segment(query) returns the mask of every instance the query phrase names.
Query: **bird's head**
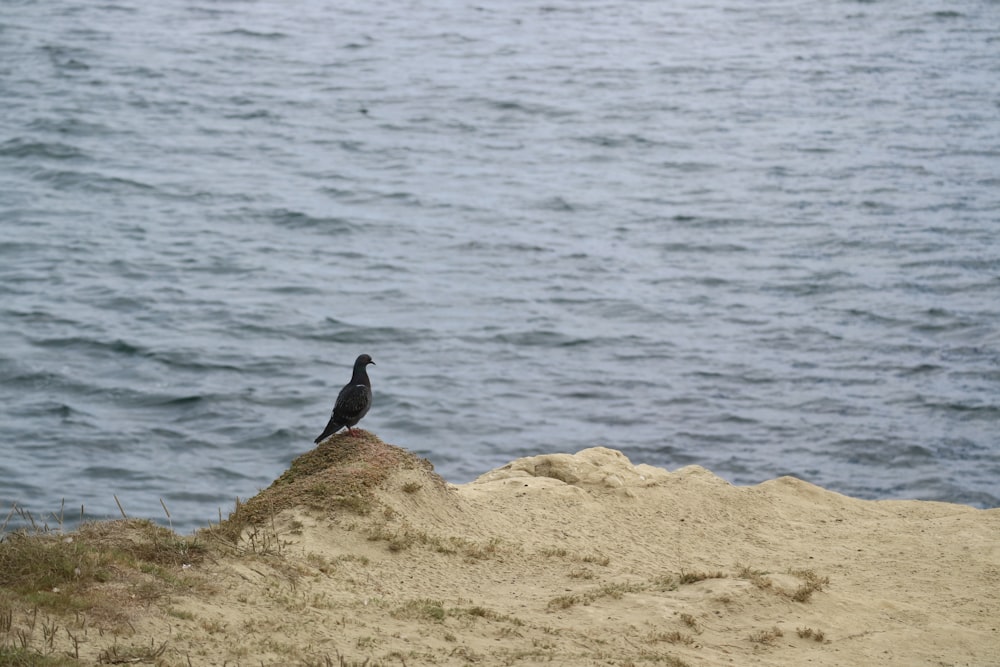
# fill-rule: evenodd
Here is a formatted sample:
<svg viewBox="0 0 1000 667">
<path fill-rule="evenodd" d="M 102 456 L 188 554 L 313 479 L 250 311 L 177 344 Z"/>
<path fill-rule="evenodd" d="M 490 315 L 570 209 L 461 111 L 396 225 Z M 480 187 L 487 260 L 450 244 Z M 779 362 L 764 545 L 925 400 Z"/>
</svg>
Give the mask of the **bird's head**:
<svg viewBox="0 0 1000 667">
<path fill-rule="evenodd" d="M 355 363 L 355 368 L 363 368 L 370 364 L 371 366 L 376 364 L 368 354 L 361 354 L 357 359 Z"/>
</svg>

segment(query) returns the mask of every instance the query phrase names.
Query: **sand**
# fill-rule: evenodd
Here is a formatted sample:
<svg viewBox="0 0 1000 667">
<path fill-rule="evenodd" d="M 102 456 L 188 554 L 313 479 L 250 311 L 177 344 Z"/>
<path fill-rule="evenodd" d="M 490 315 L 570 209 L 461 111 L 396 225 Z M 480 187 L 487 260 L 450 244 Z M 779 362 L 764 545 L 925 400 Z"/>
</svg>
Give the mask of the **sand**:
<svg viewBox="0 0 1000 667">
<path fill-rule="evenodd" d="M 1000 666 L 1000 511 L 925 501 L 869 501 L 850 498 L 787 476 L 752 487 L 736 487 L 696 465 L 672 471 L 632 463 L 619 451 L 603 448 L 520 459 L 464 485 L 448 485 L 414 457 L 362 431 L 362 437 L 336 436 L 318 449 L 334 458 L 304 458 L 243 510 L 260 524 L 245 531 L 236 546 L 185 570 L 205 583 L 131 612 L 134 643 L 166 644 L 159 662 L 172 665 L 503 665 L 545 663 L 555 665 L 969 665 Z M 347 479 L 364 478 L 368 491 L 339 492 Z M 102 646 L 96 638 L 85 649 L 93 659 Z"/>
</svg>

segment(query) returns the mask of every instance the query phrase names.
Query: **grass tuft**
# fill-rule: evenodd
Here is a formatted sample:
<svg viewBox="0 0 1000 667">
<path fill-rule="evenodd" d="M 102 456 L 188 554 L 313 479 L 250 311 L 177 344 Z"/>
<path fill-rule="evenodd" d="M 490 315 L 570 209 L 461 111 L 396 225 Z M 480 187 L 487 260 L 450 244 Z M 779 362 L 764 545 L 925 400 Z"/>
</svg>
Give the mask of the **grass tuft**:
<svg viewBox="0 0 1000 667">
<path fill-rule="evenodd" d="M 790 570 L 790 573 L 800 578 L 803 582 L 790 596 L 792 600 L 799 602 L 807 602 L 811 597 L 814 592 L 822 591 L 826 585 L 830 583 L 830 578 L 825 576 L 820 577 L 812 570 Z"/>
<path fill-rule="evenodd" d="M 578 604 L 588 605 L 598 599 L 605 598 L 620 599 L 627 593 L 642 592 L 646 587 L 640 584 L 624 583 L 606 583 L 597 588 L 582 593 L 558 596 L 552 599 L 547 603 L 547 607 L 550 611 L 555 610 L 566 609 Z"/>
<path fill-rule="evenodd" d="M 102 651 L 99 656 L 99 664 L 119 664 L 154 663 L 163 655 L 166 649 L 166 641 L 158 645 L 151 640 L 148 646 L 141 644 L 133 644 L 126 646 L 120 646 L 116 643 L 110 647 Z"/>
<path fill-rule="evenodd" d="M 515 626 L 523 626 L 524 622 L 515 617 L 480 606 L 466 608 L 454 608 L 449 610 L 449 615 L 456 616 L 468 616 L 481 618 L 492 621 L 508 623 Z"/>
<path fill-rule="evenodd" d="M 754 643 L 769 645 L 776 643 L 777 639 L 783 636 L 783 631 L 775 625 L 771 629 L 754 632 L 749 635 L 749 640 Z"/>
<path fill-rule="evenodd" d="M 680 585 L 690 584 L 709 579 L 720 579 L 725 578 L 728 576 L 721 571 L 708 572 L 700 571 L 691 572 L 682 570 L 677 580 Z"/>
<path fill-rule="evenodd" d="M 755 586 L 760 589 L 765 590 L 770 589 L 773 585 L 773 581 L 765 575 L 768 572 L 754 569 L 746 565 L 737 564 L 736 568 L 737 572 L 736 577 L 748 580 Z"/>
<path fill-rule="evenodd" d="M 695 641 L 691 635 L 683 633 L 679 631 L 671 631 L 669 632 L 662 632 L 652 633 L 647 637 L 647 641 L 652 642 L 666 642 L 672 644 L 694 645 Z"/>
<path fill-rule="evenodd" d="M 446 618 L 447 613 L 441 601 L 424 598 L 421 598 L 408 601 L 401 605 L 391 612 L 391 616 L 400 619 L 441 622 Z"/>
<path fill-rule="evenodd" d="M 685 625 L 693 630 L 698 631 L 699 627 L 697 621 L 694 616 L 688 613 L 681 613 L 679 616 L 680 619 Z"/>
<path fill-rule="evenodd" d="M 819 643 L 825 642 L 825 633 L 821 630 L 814 630 L 811 628 L 807 627 L 805 628 L 797 628 L 796 632 L 800 638 L 811 639 Z"/>
</svg>

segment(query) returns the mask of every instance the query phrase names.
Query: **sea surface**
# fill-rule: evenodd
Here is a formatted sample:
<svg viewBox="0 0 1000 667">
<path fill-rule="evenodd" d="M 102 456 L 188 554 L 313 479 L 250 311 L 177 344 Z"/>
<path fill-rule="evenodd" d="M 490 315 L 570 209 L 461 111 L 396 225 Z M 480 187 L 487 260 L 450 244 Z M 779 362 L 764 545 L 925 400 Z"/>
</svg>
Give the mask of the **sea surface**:
<svg viewBox="0 0 1000 667">
<path fill-rule="evenodd" d="M 672 469 L 696 463 L 741 486 L 788 474 L 861 498 L 942 500 L 985 508 L 1000 506 L 1000 2 L 740 0 L 405 0 L 394 4 L 353 0 L 3 0 L 0 10 L 0 521 L 68 522 L 127 513 L 189 531 L 229 513 L 236 497 L 251 497 L 312 446 L 358 353 L 371 353 L 375 406 L 360 426 L 428 458 L 450 482 L 464 483 L 517 457 L 608 445 L 641 462 Z"/>
</svg>

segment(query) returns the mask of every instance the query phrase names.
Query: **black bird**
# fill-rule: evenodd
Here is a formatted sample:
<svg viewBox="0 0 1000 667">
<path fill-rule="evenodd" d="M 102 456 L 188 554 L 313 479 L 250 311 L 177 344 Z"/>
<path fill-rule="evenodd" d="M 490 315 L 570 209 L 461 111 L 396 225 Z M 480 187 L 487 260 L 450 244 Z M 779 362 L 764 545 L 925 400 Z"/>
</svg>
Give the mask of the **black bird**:
<svg viewBox="0 0 1000 667">
<path fill-rule="evenodd" d="M 367 365 L 375 363 L 369 355 L 363 353 L 355 361 L 350 382 L 341 389 L 336 400 L 331 417 L 322 434 L 314 440 L 317 444 L 346 426 L 350 435 L 354 435 L 350 428 L 357 424 L 368 412 L 372 403 L 371 383 L 366 370 Z"/>
</svg>

